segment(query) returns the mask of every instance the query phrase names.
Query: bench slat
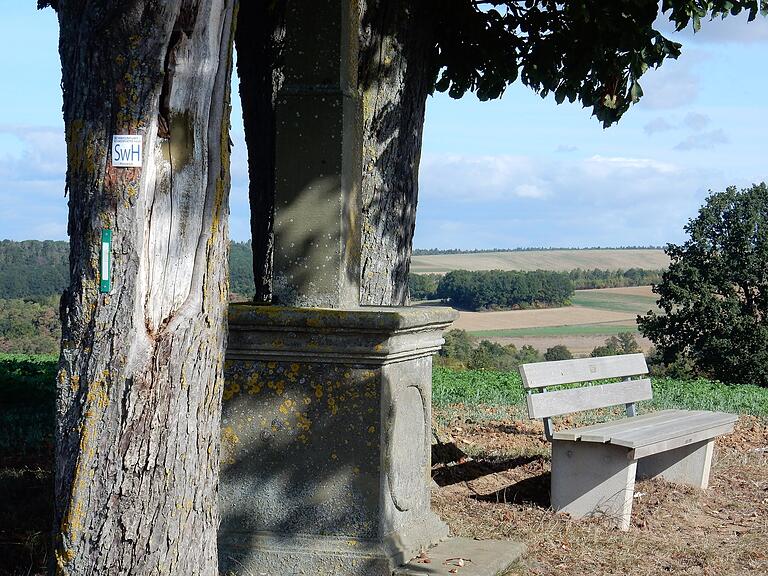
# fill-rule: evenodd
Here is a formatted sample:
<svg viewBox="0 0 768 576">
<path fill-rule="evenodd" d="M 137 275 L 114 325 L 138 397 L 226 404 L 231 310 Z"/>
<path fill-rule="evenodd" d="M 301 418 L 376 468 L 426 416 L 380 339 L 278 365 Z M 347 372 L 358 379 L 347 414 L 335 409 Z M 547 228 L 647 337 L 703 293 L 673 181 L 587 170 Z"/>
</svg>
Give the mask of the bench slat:
<svg viewBox="0 0 768 576">
<path fill-rule="evenodd" d="M 545 362 L 521 365 L 519 368 L 525 388 L 537 388 L 572 383 L 641 375 L 649 373 L 643 353 L 637 354 Z"/>
<path fill-rule="evenodd" d="M 646 400 L 652 398 L 651 384 L 649 379 L 642 379 L 586 387 L 527 395 L 528 410 L 530 418 L 544 418 L 574 412 L 593 409 Z"/>
<path fill-rule="evenodd" d="M 719 412 L 707 412 L 702 414 L 697 414 L 685 420 L 677 420 L 663 424 L 657 427 L 645 428 L 613 435 L 610 440 L 611 444 L 624 446 L 630 448 L 637 448 L 665 441 L 669 439 L 687 435 L 722 426 L 733 425 L 738 418 L 736 415 Z"/>
<path fill-rule="evenodd" d="M 676 427 L 685 427 L 686 421 L 701 414 L 706 414 L 706 412 L 698 411 L 691 412 L 683 411 L 675 411 L 671 414 L 668 414 L 658 419 L 636 425 L 632 425 L 632 419 L 622 420 L 627 423 L 612 430 L 602 431 L 598 431 L 594 433 L 588 432 L 582 435 L 580 440 L 590 442 L 612 442 L 614 438 L 623 436 L 640 431 L 650 433 L 659 428 L 673 422 Z"/>
<path fill-rule="evenodd" d="M 629 460 L 637 459 L 674 449 L 691 444 L 731 433 L 734 427 L 734 423 L 731 423 L 684 435 L 636 448 L 628 453 Z"/>
<path fill-rule="evenodd" d="M 587 426 L 556 431 L 553 437 L 554 439 L 575 441 L 581 439 L 583 435 L 597 434 L 601 434 L 609 436 L 613 431 L 628 428 L 641 426 L 648 422 L 660 421 L 682 411 L 676 410 L 663 410 L 665 411 L 653 412 L 634 417 L 600 423 Z"/>
</svg>

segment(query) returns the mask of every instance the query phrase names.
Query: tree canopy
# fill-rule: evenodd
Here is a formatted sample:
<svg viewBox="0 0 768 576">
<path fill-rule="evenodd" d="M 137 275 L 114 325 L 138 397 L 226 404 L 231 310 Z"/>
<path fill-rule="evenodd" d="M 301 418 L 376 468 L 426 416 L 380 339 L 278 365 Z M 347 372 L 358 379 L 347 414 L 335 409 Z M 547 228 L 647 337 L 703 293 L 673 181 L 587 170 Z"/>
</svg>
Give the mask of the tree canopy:
<svg viewBox="0 0 768 576">
<path fill-rule="evenodd" d="M 557 103 L 581 101 L 606 127 L 618 121 L 631 104 L 638 101 L 643 93 L 638 79 L 650 68 L 660 66 L 666 58 L 678 58 L 682 45 L 669 39 L 659 29 L 659 8 L 678 31 L 692 24 L 694 31 L 698 31 L 704 18 L 724 17 L 747 12 L 750 22 L 759 14 L 768 15 L 768 3 L 764 0 L 663 0 L 660 8 L 658 0 L 587 0 L 575 1 L 553 0 L 448 0 L 441 3 L 434 15 L 438 21 L 433 69 L 436 89 L 458 99 L 470 90 L 482 100 L 499 98 L 509 84 L 519 80 L 543 97 L 553 93 Z"/>
<path fill-rule="evenodd" d="M 731 186 L 724 191 L 710 195 L 696 217 L 690 220 L 685 229 L 691 238 L 681 245 L 670 244 L 665 250 L 671 259 L 670 267 L 654 290 L 659 296 L 659 305 L 664 314 L 651 313 L 638 319 L 641 331 L 655 343 L 665 363 L 688 360 L 700 371 L 726 382 L 747 383 L 768 386 L 768 243 L 768 188 L 764 183 L 741 190 Z"/>
</svg>

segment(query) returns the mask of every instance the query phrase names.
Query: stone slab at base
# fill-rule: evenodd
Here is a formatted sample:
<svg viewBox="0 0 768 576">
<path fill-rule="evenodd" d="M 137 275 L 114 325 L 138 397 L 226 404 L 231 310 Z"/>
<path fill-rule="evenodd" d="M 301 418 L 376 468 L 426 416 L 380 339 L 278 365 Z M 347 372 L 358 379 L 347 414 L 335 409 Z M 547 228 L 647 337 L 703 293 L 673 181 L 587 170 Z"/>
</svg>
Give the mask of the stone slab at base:
<svg viewBox="0 0 768 576">
<path fill-rule="evenodd" d="M 447 537 L 447 526 L 430 510 L 431 394 L 432 356 L 443 343 L 442 332 L 457 315 L 451 308 L 411 308 L 312 309 L 238 304 L 230 307 L 225 390 L 223 396 L 219 550 L 221 574 L 284 576 L 303 574 L 315 576 L 390 576 L 393 570 L 420 551 Z"/>
<path fill-rule="evenodd" d="M 478 540 L 463 538 L 450 538 L 427 550 L 426 555 L 432 562 L 426 563 L 417 558 L 394 571 L 394 576 L 453 576 L 454 574 L 462 576 L 495 576 L 502 574 L 518 561 L 525 551 L 525 546 L 519 542 L 490 540 Z M 464 562 L 463 566 L 458 566 L 458 558 L 462 558 Z M 456 568 L 456 572 L 449 571 Z"/>
</svg>

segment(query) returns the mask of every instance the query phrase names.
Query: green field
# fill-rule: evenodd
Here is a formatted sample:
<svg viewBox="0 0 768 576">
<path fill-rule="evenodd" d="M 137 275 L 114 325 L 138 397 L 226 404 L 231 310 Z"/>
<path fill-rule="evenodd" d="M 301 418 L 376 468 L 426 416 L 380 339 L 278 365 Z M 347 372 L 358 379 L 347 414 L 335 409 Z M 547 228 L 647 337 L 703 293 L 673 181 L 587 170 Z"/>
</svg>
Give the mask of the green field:
<svg viewBox="0 0 768 576">
<path fill-rule="evenodd" d="M 652 378 L 654 396 L 652 400 L 640 403 L 638 409 L 642 412 L 674 408 L 696 410 L 711 410 L 752 415 L 768 419 L 768 389 L 750 385 L 730 385 L 704 379 L 678 380 L 667 378 Z M 515 372 L 498 372 L 482 370 L 457 371 L 445 368 L 436 368 L 433 373 L 433 405 L 444 406 L 455 404 L 503 406 L 522 415 L 525 411 L 525 394 L 519 374 Z"/>
<path fill-rule="evenodd" d="M 580 290 L 575 292 L 571 300 L 574 305 L 601 310 L 620 312 L 626 312 L 636 314 L 645 314 L 650 310 L 658 311 L 656 304 L 657 295 L 649 296 L 630 294 L 625 294 L 614 292 L 610 290 Z"/>
</svg>

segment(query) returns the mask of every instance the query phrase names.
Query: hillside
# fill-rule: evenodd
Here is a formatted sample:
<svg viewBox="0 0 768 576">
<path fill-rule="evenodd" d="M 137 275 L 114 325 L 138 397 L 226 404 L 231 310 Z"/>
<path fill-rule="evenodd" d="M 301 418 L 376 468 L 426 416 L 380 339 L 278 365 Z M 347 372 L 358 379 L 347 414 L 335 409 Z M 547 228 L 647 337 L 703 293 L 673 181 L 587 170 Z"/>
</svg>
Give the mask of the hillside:
<svg viewBox="0 0 768 576">
<path fill-rule="evenodd" d="M 494 269 L 530 271 L 538 269 L 556 271 L 569 271 L 577 268 L 611 270 L 637 268 L 656 270 L 666 268 L 670 261 L 661 249 L 590 249 L 588 250 L 542 250 L 432 255 L 420 255 L 412 257 L 411 273 L 444 273 L 454 269 L 475 270 L 490 270 Z"/>
<path fill-rule="evenodd" d="M 59 296 L 68 284 L 68 268 L 69 246 L 67 241 L 41 241 L 33 240 L 21 241 L 1 240 L 0 245 L 0 299 L 38 299 Z M 253 289 L 252 254 L 250 242 L 232 242 L 230 246 L 230 288 L 232 292 L 246 297 L 252 295 Z"/>
</svg>

